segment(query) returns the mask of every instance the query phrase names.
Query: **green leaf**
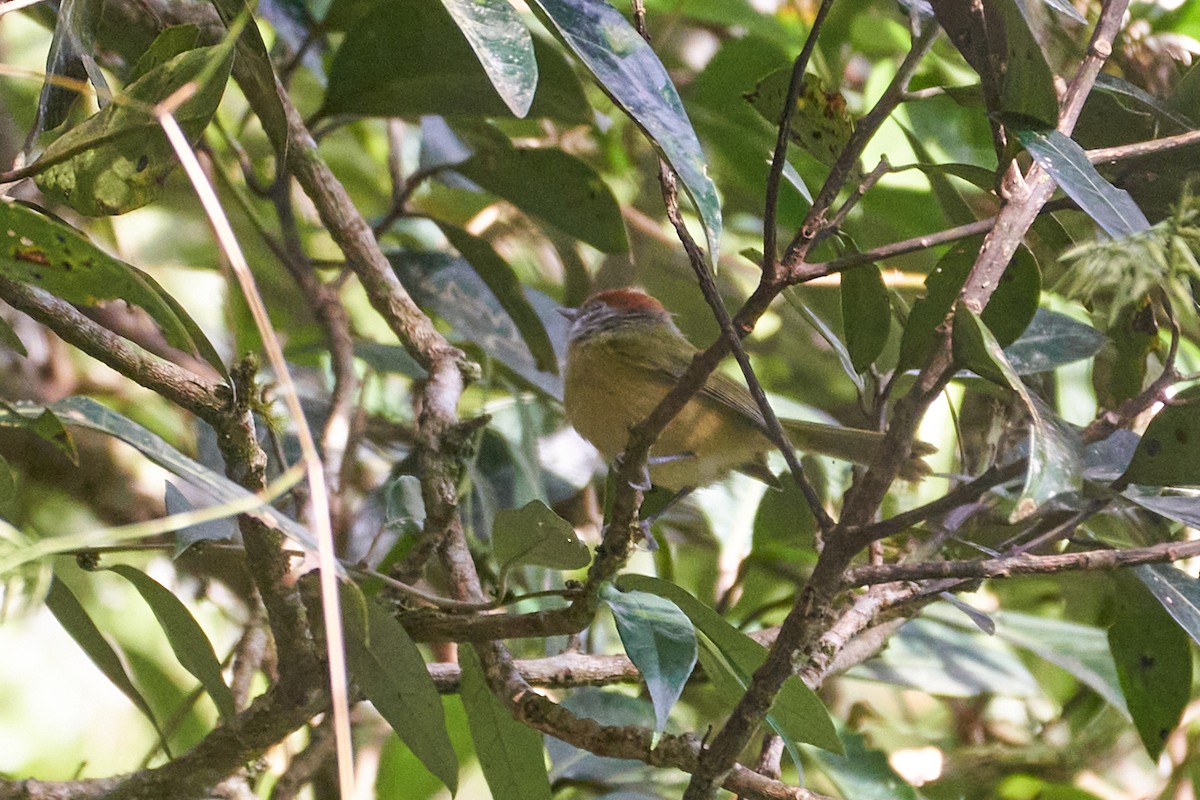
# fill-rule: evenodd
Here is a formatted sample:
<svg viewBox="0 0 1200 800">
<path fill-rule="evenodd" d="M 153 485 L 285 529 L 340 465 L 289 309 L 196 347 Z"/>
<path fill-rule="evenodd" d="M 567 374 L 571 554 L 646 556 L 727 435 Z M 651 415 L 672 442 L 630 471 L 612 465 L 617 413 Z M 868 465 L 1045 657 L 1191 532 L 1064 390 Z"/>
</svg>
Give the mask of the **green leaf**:
<svg viewBox="0 0 1200 800">
<path fill-rule="evenodd" d="M 489 192 L 509 201 L 522 210 L 547 222 L 605 253 L 625 253 L 629 246 L 619 205 L 602 177 L 583 161 L 555 148 L 516 148 L 497 138 L 478 148 L 473 157 L 455 167 L 456 171 Z"/>
<path fill-rule="evenodd" d="M 181 453 L 159 437 L 131 420 L 89 398 L 83 397 L 71 397 L 53 404 L 48 409 L 67 423 L 99 431 L 117 438 L 132 446 L 160 467 L 184 479 L 218 503 L 244 500 L 252 496 L 251 492 Z M 309 531 L 271 506 L 267 505 L 249 513 L 309 549 L 316 550 L 316 543 Z M 26 418 L 39 416 L 43 411 L 42 407 L 21 405 L 12 406 L 19 415 Z M 12 419 L 11 413 L 0 409 L 0 425 Z"/>
<path fill-rule="evenodd" d="M 467 39 L 497 92 L 515 116 L 524 117 L 530 110 L 538 80 L 537 62 L 534 54 L 532 37 L 519 15 L 507 0 L 442 0 L 443 4 Z"/>
<path fill-rule="evenodd" d="M 120 300 L 141 307 L 157 324 L 167 342 L 178 349 L 199 355 L 228 379 L 228 374 L 220 357 L 199 326 L 151 276 L 99 249 L 74 228 L 40 210 L 8 198 L 0 199 L 0 276 L 42 289 L 76 305 L 97 306 L 103 301 Z"/>
<path fill-rule="evenodd" d="M 148 703 L 129 676 L 118 653 L 102 634 L 73 593 L 57 578 L 53 578 L 46 599 L 46 605 L 64 629 L 112 684 L 123 693 L 150 722 L 157 733 L 163 749 L 169 754 L 170 748 L 165 735 Z"/>
<path fill-rule="evenodd" d="M 552 794 L 545 766 L 542 734 L 515 720 L 509 710 L 490 690 L 485 680 L 483 668 L 471 644 L 461 643 L 458 650 L 458 659 L 461 670 L 460 696 L 466 711 L 468 724 L 483 773 L 494 800 L 550 800 Z"/>
<path fill-rule="evenodd" d="M 437 224 L 451 244 L 473 268 L 490 290 L 513 321 L 529 349 L 539 370 L 554 374 L 558 373 L 557 356 L 542 321 L 523 292 L 523 288 L 511 266 L 499 256 L 488 242 L 472 235 L 460 228 L 444 223 Z"/>
<path fill-rule="evenodd" d="M 503 71 L 495 61 L 496 49 L 486 59 L 498 73 L 492 77 L 479 65 L 482 60 L 452 15 L 453 6 L 480 5 L 464 0 L 415 0 L 376 2 L 348 31 L 332 62 L 322 115 L 349 114 L 414 117 L 429 114 L 448 116 L 509 116 L 512 112 L 493 81 Z M 536 66 L 533 75 L 537 85 L 527 114 L 534 117 L 551 117 L 569 123 L 591 123 L 592 114 L 580 82 L 559 49 L 534 36 L 531 41 Z M 529 80 L 524 44 L 509 51 L 520 54 L 522 66 L 512 77 L 518 80 L 505 91 L 516 92 L 507 98 L 523 103 L 521 83 Z M 488 17 L 506 0 L 487 0 Z M 512 21 L 504 22 L 507 31 Z"/>
<path fill-rule="evenodd" d="M 1200 485 L 1200 421 L 1200 389 L 1190 388 L 1173 397 L 1149 423 L 1134 454 L 1133 458 L 1122 479 L 1126 483 L 1160 486 Z"/>
<path fill-rule="evenodd" d="M 838 755 L 824 751 L 817 751 L 813 753 L 819 767 L 836 786 L 843 796 L 857 800 L 917 800 L 918 796 L 914 788 L 908 784 L 892 769 L 885 753 L 868 746 L 866 738 L 856 732 L 844 729 L 839 732 L 845 747 L 845 755 Z"/>
<path fill-rule="evenodd" d="M 1142 742 L 1152 760 L 1157 760 L 1171 731 L 1178 725 L 1190 695 L 1192 662 L 1187 636 L 1148 589 L 1132 576 L 1117 572 L 1115 576 L 1119 586 L 1115 599 L 1115 620 L 1108 633 L 1110 646 L 1127 704 Z"/>
<path fill-rule="evenodd" d="M 236 714 L 234 698 L 222 675 L 222 668 L 209 639 L 185 605 L 171 592 L 148 575 L 128 565 L 116 565 L 106 568 L 128 580 L 141 595 L 154 614 L 180 664 L 198 680 L 213 700 L 223 720 L 231 721 Z"/>
<path fill-rule="evenodd" d="M 1195 641 L 1200 645 L 1200 582 L 1181 570 L 1169 564 L 1145 565 L 1133 568 L 1134 573 L 1151 592 L 1177 624 Z"/>
<path fill-rule="evenodd" d="M 1035 119 L 1050 125 L 1057 121 L 1058 99 L 1054 83 L 1054 77 L 1036 36 L 1032 30 L 1023 0 L 996 0 L 988 5 L 990 14 L 998 13 L 1007 47 L 1006 59 L 1004 63 L 1001 110 L 1006 115 Z"/>
<path fill-rule="evenodd" d="M 901 341 L 898 369 L 902 371 L 921 367 L 928 357 L 937 327 L 943 323 L 957 298 L 978 255 L 982 239 L 975 237 L 956 244 L 943 256 L 925 281 L 925 296 L 915 301 L 910 312 Z M 1038 307 L 1041 289 L 1041 274 L 1036 261 L 1027 249 L 1020 248 L 1013 257 L 982 314 L 983 319 L 1001 346 L 1006 346 L 1018 338 L 1033 318 Z"/>
<path fill-rule="evenodd" d="M 532 500 L 520 509 L 504 509 L 497 513 L 493 527 L 493 554 L 499 564 L 506 569 L 518 564 L 530 564 L 564 570 L 580 569 L 590 564 L 590 554 L 586 545 L 579 541 L 571 524 L 557 515 L 540 500 Z"/>
<path fill-rule="evenodd" d="M 347 660 L 352 677 L 381 715 L 430 772 L 439 778 L 453 794 L 457 791 L 458 762 L 446 730 L 444 710 L 436 688 L 417 647 L 400 624 L 380 605 L 367 599 L 352 585 L 342 584 L 340 588 L 346 637 Z"/>
<path fill-rule="evenodd" d="M 792 140 L 822 164 L 829 167 L 833 167 L 853 132 L 855 124 L 847 111 L 845 99 L 839 92 L 826 92 L 824 84 L 818 76 L 806 73 L 789 129 Z M 753 91 L 745 94 L 745 99 L 772 127 L 777 127 L 783 111 L 791 79 L 792 67 L 788 66 L 770 73 L 757 82 Z"/>
<path fill-rule="evenodd" d="M 1200 528 L 1200 497 L 1183 495 L 1148 496 L 1132 489 L 1127 489 L 1122 493 L 1122 497 L 1162 517 L 1176 521 L 1193 528 Z"/>
<path fill-rule="evenodd" d="M 1021 337 L 1004 348 L 1004 353 L 1016 374 L 1027 375 L 1051 371 L 1063 365 L 1092 357 L 1102 349 L 1107 338 L 1092 326 L 1081 323 L 1064 314 L 1039 308 Z"/>
<path fill-rule="evenodd" d="M 860 373 L 864 373 L 880 354 L 887 342 L 891 324 L 891 311 L 889 297 L 881 272 L 875 264 L 866 264 L 841 273 L 841 307 L 847 347 L 854 369 Z"/>
<path fill-rule="evenodd" d="M 1149 230 L 1150 224 L 1129 193 L 1114 186 L 1103 178 L 1090 163 L 1085 152 L 1076 142 L 1057 130 L 1027 129 L 1017 130 L 1017 137 L 1028 152 L 1047 172 L 1071 199 L 1112 237 L 1117 238 Z"/>
<path fill-rule="evenodd" d="M 229 541 L 235 538 L 238 532 L 237 525 L 231 520 L 227 518 L 202 522 L 179 529 L 174 533 L 175 543 L 173 557 L 177 558 L 190 547 L 200 542 L 211 541 Z M 171 481 L 165 481 L 164 505 L 167 515 L 173 515 L 195 511 L 195 507 Z"/>
<path fill-rule="evenodd" d="M 1046 501 L 1061 493 L 1076 490 L 1082 486 L 1082 446 L 1076 434 L 1054 416 L 1025 386 L 1006 359 L 999 343 L 980 317 L 964 305 L 958 307 L 955 315 L 953 343 L 956 360 L 989 380 L 1013 390 L 1021 399 L 1030 417 L 1030 450 L 1024 487 L 1009 521 L 1014 522 L 1027 517 Z"/>
<path fill-rule="evenodd" d="M 645 133 L 679 177 L 705 228 L 710 263 L 716 263 L 722 227 L 720 200 L 709 176 L 703 151 L 669 75 L 655 53 L 623 16 L 604 0 L 534 0 L 529 5 L 544 16 L 551 28 L 592 74 L 600 87 Z"/>
<path fill-rule="evenodd" d="M 0 420 L 0 426 L 19 427 L 39 437 L 53 446 L 76 466 L 79 466 L 78 453 L 73 438 L 57 416 L 49 409 L 41 409 L 28 415 L 21 414 L 16 407 L 0 399 L 0 408 L 5 414 Z"/>
<path fill-rule="evenodd" d="M 207 126 L 221 100 L 232 62 L 233 47 L 227 43 L 189 50 L 149 70 L 99 112 L 78 125 L 47 147 L 38 163 L 47 166 L 35 178 L 39 188 L 51 198 L 63 202 L 85 216 L 118 215 L 150 203 L 162 193 L 165 180 L 176 164 L 175 153 L 150 108 L 191 82 L 197 84 L 197 91 L 176 109 L 174 116 L 190 141 L 196 140 Z"/>
<path fill-rule="evenodd" d="M 254 111 L 258 116 L 263 129 L 271 143 L 278 159 L 283 160 L 287 149 L 287 120 L 277 88 L 275 72 L 260 31 L 250 15 L 256 4 L 245 0 L 212 0 L 227 29 L 234 30 L 241 24 L 241 31 L 236 43 L 236 59 L 233 66 L 234 76 Z"/>
<path fill-rule="evenodd" d="M 695 628 L 705 636 L 736 671 L 743 692 L 751 675 L 765 661 L 767 652 L 765 648 L 732 626 L 715 611 L 697 600 L 685 590 L 667 581 L 643 575 L 623 574 L 616 580 L 616 587 L 624 591 L 635 590 L 656 594 L 670 600 L 688 616 Z M 819 697 L 796 676 L 790 676 L 784 683 L 768 715 L 768 722 L 789 743 L 808 743 L 836 753 L 843 753 L 842 746 L 828 712 Z M 738 697 L 725 696 L 731 707 Z"/>
<path fill-rule="evenodd" d="M 136 61 L 128 77 L 129 82 L 134 82 L 155 68 L 175 57 L 196 47 L 200 34 L 199 27 L 191 24 L 169 26 L 162 31 Z"/>
<path fill-rule="evenodd" d="M 697 643 L 695 629 L 687 616 L 670 600 L 655 594 L 634 590 L 620 591 L 606 582 L 600 589 L 600 598 L 609 606 L 626 653 L 642 675 L 655 709 L 657 733 L 665 730 L 670 711 L 681 695 L 697 661 Z"/>
<path fill-rule="evenodd" d="M 19 500 L 20 500 L 18 479 L 7 459 L 0 455 L 0 520 L 11 522 L 15 520 L 20 508 Z M 0 613 L 0 622 L 4 616 Z"/>
</svg>

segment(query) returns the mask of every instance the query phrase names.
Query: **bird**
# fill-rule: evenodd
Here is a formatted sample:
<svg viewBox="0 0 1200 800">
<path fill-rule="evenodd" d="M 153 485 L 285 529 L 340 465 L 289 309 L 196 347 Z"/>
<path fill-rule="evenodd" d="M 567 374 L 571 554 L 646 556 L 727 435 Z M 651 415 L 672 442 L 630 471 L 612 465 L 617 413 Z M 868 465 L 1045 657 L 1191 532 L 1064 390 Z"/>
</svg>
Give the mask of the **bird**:
<svg viewBox="0 0 1200 800">
<path fill-rule="evenodd" d="M 667 309 L 654 297 L 634 287 L 597 291 L 576 309 L 558 309 L 569 321 L 564 376 L 564 405 L 567 421 L 611 463 L 625 450 L 631 427 L 645 419 L 679 380 L 698 351 L 679 330 Z M 713 484 L 736 470 L 777 488 L 780 483 L 767 464 L 767 455 L 775 448 L 762 415 L 747 388 L 724 373 L 714 372 L 655 441 L 649 463 L 649 479 L 654 485 L 678 492 Z M 880 432 L 788 419 L 780 421 L 796 449 L 869 465 L 884 438 Z M 937 451 L 932 445 L 917 440 L 899 475 L 906 480 L 918 481 L 932 471 L 922 457 Z"/>
</svg>

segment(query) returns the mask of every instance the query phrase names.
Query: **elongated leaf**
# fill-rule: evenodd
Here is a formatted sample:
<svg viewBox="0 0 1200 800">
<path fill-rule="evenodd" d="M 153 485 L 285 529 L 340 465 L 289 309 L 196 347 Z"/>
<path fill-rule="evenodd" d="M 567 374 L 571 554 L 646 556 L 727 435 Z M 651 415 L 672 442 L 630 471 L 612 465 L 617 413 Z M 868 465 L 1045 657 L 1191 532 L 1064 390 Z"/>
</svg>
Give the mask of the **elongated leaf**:
<svg viewBox="0 0 1200 800">
<path fill-rule="evenodd" d="M 150 722 L 157 733 L 163 749 L 169 754 L 170 748 L 165 735 L 149 705 L 129 676 L 118 653 L 102 634 L 73 593 L 56 577 L 52 582 L 46 598 L 46 606 L 66 631 L 110 682 L 119 689 Z"/>
<path fill-rule="evenodd" d="M 5 197 L 0 199 L 0 276 L 43 289 L 69 302 L 93 307 L 104 301 L 119 300 L 141 307 L 159 327 L 168 343 L 183 351 L 198 354 L 224 376 L 228 374 L 220 357 L 199 326 L 151 276 L 99 249 L 74 228 L 30 206 Z"/>
<path fill-rule="evenodd" d="M 237 536 L 237 525 L 228 518 L 195 524 L 175 531 L 175 547 L 173 555 L 176 558 L 196 543 L 207 541 L 230 541 Z M 171 481 L 165 481 L 164 505 L 167 514 L 172 515 L 191 512 L 196 508 Z"/>
<path fill-rule="evenodd" d="M 0 399 L 0 408 L 5 412 L 3 418 L 0 418 L 0 426 L 19 427 L 39 437 L 53 446 L 76 466 L 79 465 L 77 448 L 72 437 L 59 418 L 51 410 L 41 408 L 40 413 L 24 415 L 14 406 Z"/>
<path fill-rule="evenodd" d="M 511 266 L 498 255 L 488 242 L 472 235 L 458 227 L 439 222 L 440 229 L 453 246 L 475 270 L 495 296 L 516 326 L 540 370 L 554 374 L 558 372 L 557 357 L 544 325 L 524 293 L 521 285 Z"/>
<path fill-rule="evenodd" d="M 671 601 L 658 595 L 635 590 L 621 591 L 606 583 L 601 589 L 600 596 L 611 610 L 626 653 L 643 677 L 655 709 L 657 732 L 665 730 L 670 711 L 681 694 L 697 662 L 697 643 L 695 631 L 688 617 Z"/>
<path fill-rule="evenodd" d="M 502 509 L 496 516 L 493 527 L 493 554 L 504 569 L 517 564 L 533 564 L 558 569 L 581 569 L 590 563 L 590 554 L 586 545 L 579 541 L 570 523 L 560 517 L 539 500 L 533 500 L 520 509 Z"/>
<path fill-rule="evenodd" d="M 465 643 L 459 646 L 458 657 L 462 675 L 460 693 L 480 765 L 494 800 L 550 800 L 552 794 L 545 766 L 542 733 L 516 721 L 506 707 L 488 688 L 481 663 L 473 647 Z"/>
<path fill-rule="evenodd" d="M 87 397 L 71 397 L 53 404 L 49 408 L 58 416 L 70 424 L 97 430 L 120 439 L 135 448 L 157 465 L 182 478 L 205 493 L 216 503 L 243 501 L 254 496 L 251 492 L 181 453 L 159 437 L 131 420 Z M 277 510 L 267 505 L 249 513 L 307 548 L 316 550 L 316 543 L 309 531 Z M 42 407 L 22 405 L 13 406 L 24 417 L 37 416 L 43 412 Z"/>
<path fill-rule="evenodd" d="M 1154 496 L 1146 495 L 1132 489 L 1128 489 L 1121 495 L 1126 499 L 1158 515 L 1184 524 L 1194 528 L 1200 528 L 1200 497 L 1192 495 L 1178 495 Z"/>
<path fill-rule="evenodd" d="M 1123 480 L 1129 483 L 1159 486 L 1183 486 L 1200 484 L 1200 449 L 1196 445 L 1200 440 L 1200 390 L 1191 387 L 1178 395 L 1151 420 L 1144 433 Z"/>
<path fill-rule="evenodd" d="M 45 194 L 88 216 L 121 214 L 147 204 L 161 194 L 165 180 L 176 164 L 175 153 L 150 108 L 191 82 L 198 88 L 173 114 L 191 141 L 201 134 L 219 105 L 232 64 L 232 42 L 214 46 L 189 50 L 150 70 L 127 87 L 124 95 L 56 140 L 45 150 L 39 162 L 48 166 L 34 179 Z"/>
<path fill-rule="evenodd" d="M 561 230 L 606 253 L 620 253 L 628 250 L 628 241 L 618 204 L 604 180 L 586 163 L 560 150 L 552 148 L 515 148 L 504 141 L 493 140 L 477 148 L 474 156 L 455 168 L 457 172 L 484 189 L 509 201 L 519 208 L 553 225 Z"/>
<path fill-rule="evenodd" d="M 256 4 L 242 0 L 214 0 L 214 4 L 227 28 L 237 28 L 239 17 L 245 15 L 246 19 L 236 43 L 236 60 L 233 66 L 234 76 L 250 104 L 258 115 L 262 127 L 273 147 L 277 158 L 283 160 L 287 149 L 287 125 L 286 116 L 276 86 L 275 72 L 258 27 L 249 17 Z"/>
<path fill-rule="evenodd" d="M 1200 644 L 1200 582 L 1172 565 L 1161 564 L 1135 567 L 1133 571 L 1180 627 L 1196 642 Z"/>
<path fill-rule="evenodd" d="M 442 0 L 443 4 L 467 39 L 497 92 L 515 116 L 524 117 L 530 109 L 538 81 L 538 71 L 533 48 L 532 37 L 519 15 L 507 0 Z"/>
<path fill-rule="evenodd" d="M 956 359 L 983 377 L 1013 390 L 1021 399 L 1030 417 L 1030 451 L 1024 487 L 1011 517 L 1014 522 L 1031 514 L 1043 503 L 1058 494 L 1078 489 L 1082 484 L 1082 446 L 1077 437 L 1064 423 L 1057 420 L 1025 386 L 1008 362 L 999 344 L 981 318 L 965 306 L 959 306 L 955 314 L 954 333 L 954 350 Z"/>
<path fill-rule="evenodd" d="M 376 603 L 365 599 L 355 587 L 343 583 L 340 588 L 345 622 L 347 658 L 351 675 L 374 706 L 425 767 L 445 784 L 453 794 L 457 790 L 458 770 L 457 758 L 447 735 L 443 707 L 436 688 L 418 649 L 401 625 L 384 609 Z"/>
<path fill-rule="evenodd" d="M 625 18 L 604 0 L 534 0 L 530 4 L 535 11 L 540 11 L 552 29 L 592 74 L 600 87 L 645 133 L 678 175 L 705 228 L 710 261 L 715 265 L 722 228 L 720 203 L 714 185 L 708 175 L 705 157 L 673 83 L 657 56 Z"/>
<path fill-rule="evenodd" d="M 222 670 L 210 640 L 187 608 L 175 595 L 148 575 L 128 565 L 115 565 L 106 569 L 127 579 L 141 595 L 156 617 L 176 657 L 184 668 L 199 680 L 214 702 L 223 720 L 231 720 L 236 713 L 233 695 L 222 675 Z"/>
<path fill-rule="evenodd" d="M 841 276 L 841 307 L 847 347 L 854 369 L 860 373 L 865 372 L 882 351 L 887 341 L 891 323 L 891 310 L 888 292 L 878 267 L 873 264 L 866 264 L 844 272 Z"/>
<path fill-rule="evenodd" d="M 503 71 L 496 62 L 494 49 L 487 58 L 497 72 L 493 77 L 480 66 L 481 58 L 457 23 L 451 7 L 482 6 L 481 13 L 489 17 L 504 0 L 489 0 L 482 4 L 459 0 L 398 0 L 376 3 L 352 25 L 332 62 L 322 115 L 349 114 L 414 117 L 429 114 L 449 116 L 508 116 L 513 113 L 507 99 L 521 101 L 529 76 L 523 44 L 514 50 L 523 65 L 515 72 L 510 96 L 502 97 L 494 81 Z M 591 112 L 579 80 L 558 48 L 533 36 L 531 43 L 536 65 L 532 76 L 537 86 L 527 113 L 534 117 L 550 117 L 570 123 L 590 123 Z M 487 36 L 486 29 L 476 29 L 475 33 Z"/>
<path fill-rule="evenodd" d="M 1190 695 L 1192 663 L 1187 636 L 1148 589 L 1133 576 L 1116 573 L 1118 584 L 1115 621 L 1109 631 L 1109 642 L 1127 704 L 1143 744 L 1152 760 L 1157 760 L 1170 733 L 1178 725 Z"/>
<path fill-rule="evenodd" d="M 1021 337 L 1004 348 L 1004 353 L 1017 375 L 1025 375 L 1051 371 L 1060 366 L 1092 357 L 1104 347 L 1106 337 L 1093 327 L 1076 321 L 1064 314 L 1039 308 Z"/>
<path fill-rule="evenodd" d="M 1148 230 L 1150 225 L 1144 214 L 1127 191 L 1117 188 L 1103 178 L 1091 164 L 1082 148 L 1070 138 L 1056 130 L 1021 129 L 1017 131 L 1018 139 L 1030 154 L 1048 173 L 1072 200 L 1113 238 L 1131 235 Z"/>
<path fill-rule="evenodd" d="M 624 574 L 615 581 L 618 589 L 653 593 L 670 600 L 687 615 L 697 630 L 705 635 L 735 669 L 744 682 L 766 660 L 766 649 L 731 625 L 712 609 L 701 603 L 683 589 L 667 581 L 643 575 Z M 829 714 L 819 697 L 794 675 L 785 681 L 772 706 L 768 721 L 785 740 L 795 743 L 807 743 L 841 754 L 843 749 Z M 728 697 L 730 704 L 736 702 L 736 697 Z"/>
</svg>

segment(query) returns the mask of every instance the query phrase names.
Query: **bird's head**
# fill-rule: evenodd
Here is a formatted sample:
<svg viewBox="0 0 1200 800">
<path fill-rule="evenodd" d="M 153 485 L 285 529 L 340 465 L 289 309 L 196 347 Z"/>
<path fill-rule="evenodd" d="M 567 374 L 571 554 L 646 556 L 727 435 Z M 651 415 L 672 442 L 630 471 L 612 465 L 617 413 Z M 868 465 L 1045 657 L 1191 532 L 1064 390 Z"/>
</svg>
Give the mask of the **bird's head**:
<svg viewBox="0 0 1200 800">
<path fill-rule="evenodd" d="M 657 299 L 638 289 L 622 288 L 599 291 L 590 297 L 577 309 L 558 309 L 571 323 L 567 341 L 574 342 L 599 335 L 658 328 L 665 328 L 675 334 L 680 335 L 669 313 Z"/>
</svg>

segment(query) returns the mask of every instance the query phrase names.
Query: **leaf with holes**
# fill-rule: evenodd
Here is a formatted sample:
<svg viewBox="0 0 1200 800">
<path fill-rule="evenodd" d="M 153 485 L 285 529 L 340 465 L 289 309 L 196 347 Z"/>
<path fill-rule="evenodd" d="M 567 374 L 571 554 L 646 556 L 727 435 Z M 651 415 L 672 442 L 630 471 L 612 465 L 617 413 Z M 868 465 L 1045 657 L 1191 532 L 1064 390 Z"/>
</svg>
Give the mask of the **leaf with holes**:
<svg viewBox="0 0 1200 800">
<path fill-rule="evenodd" d="M 1122 480 L 1127 483 L 1159 486 L 1200 485 L 1200 409 L 1200 387 L 1191 387 L 1177 395 L 1151 420 L 1145 431 Z"/>
</svg>

